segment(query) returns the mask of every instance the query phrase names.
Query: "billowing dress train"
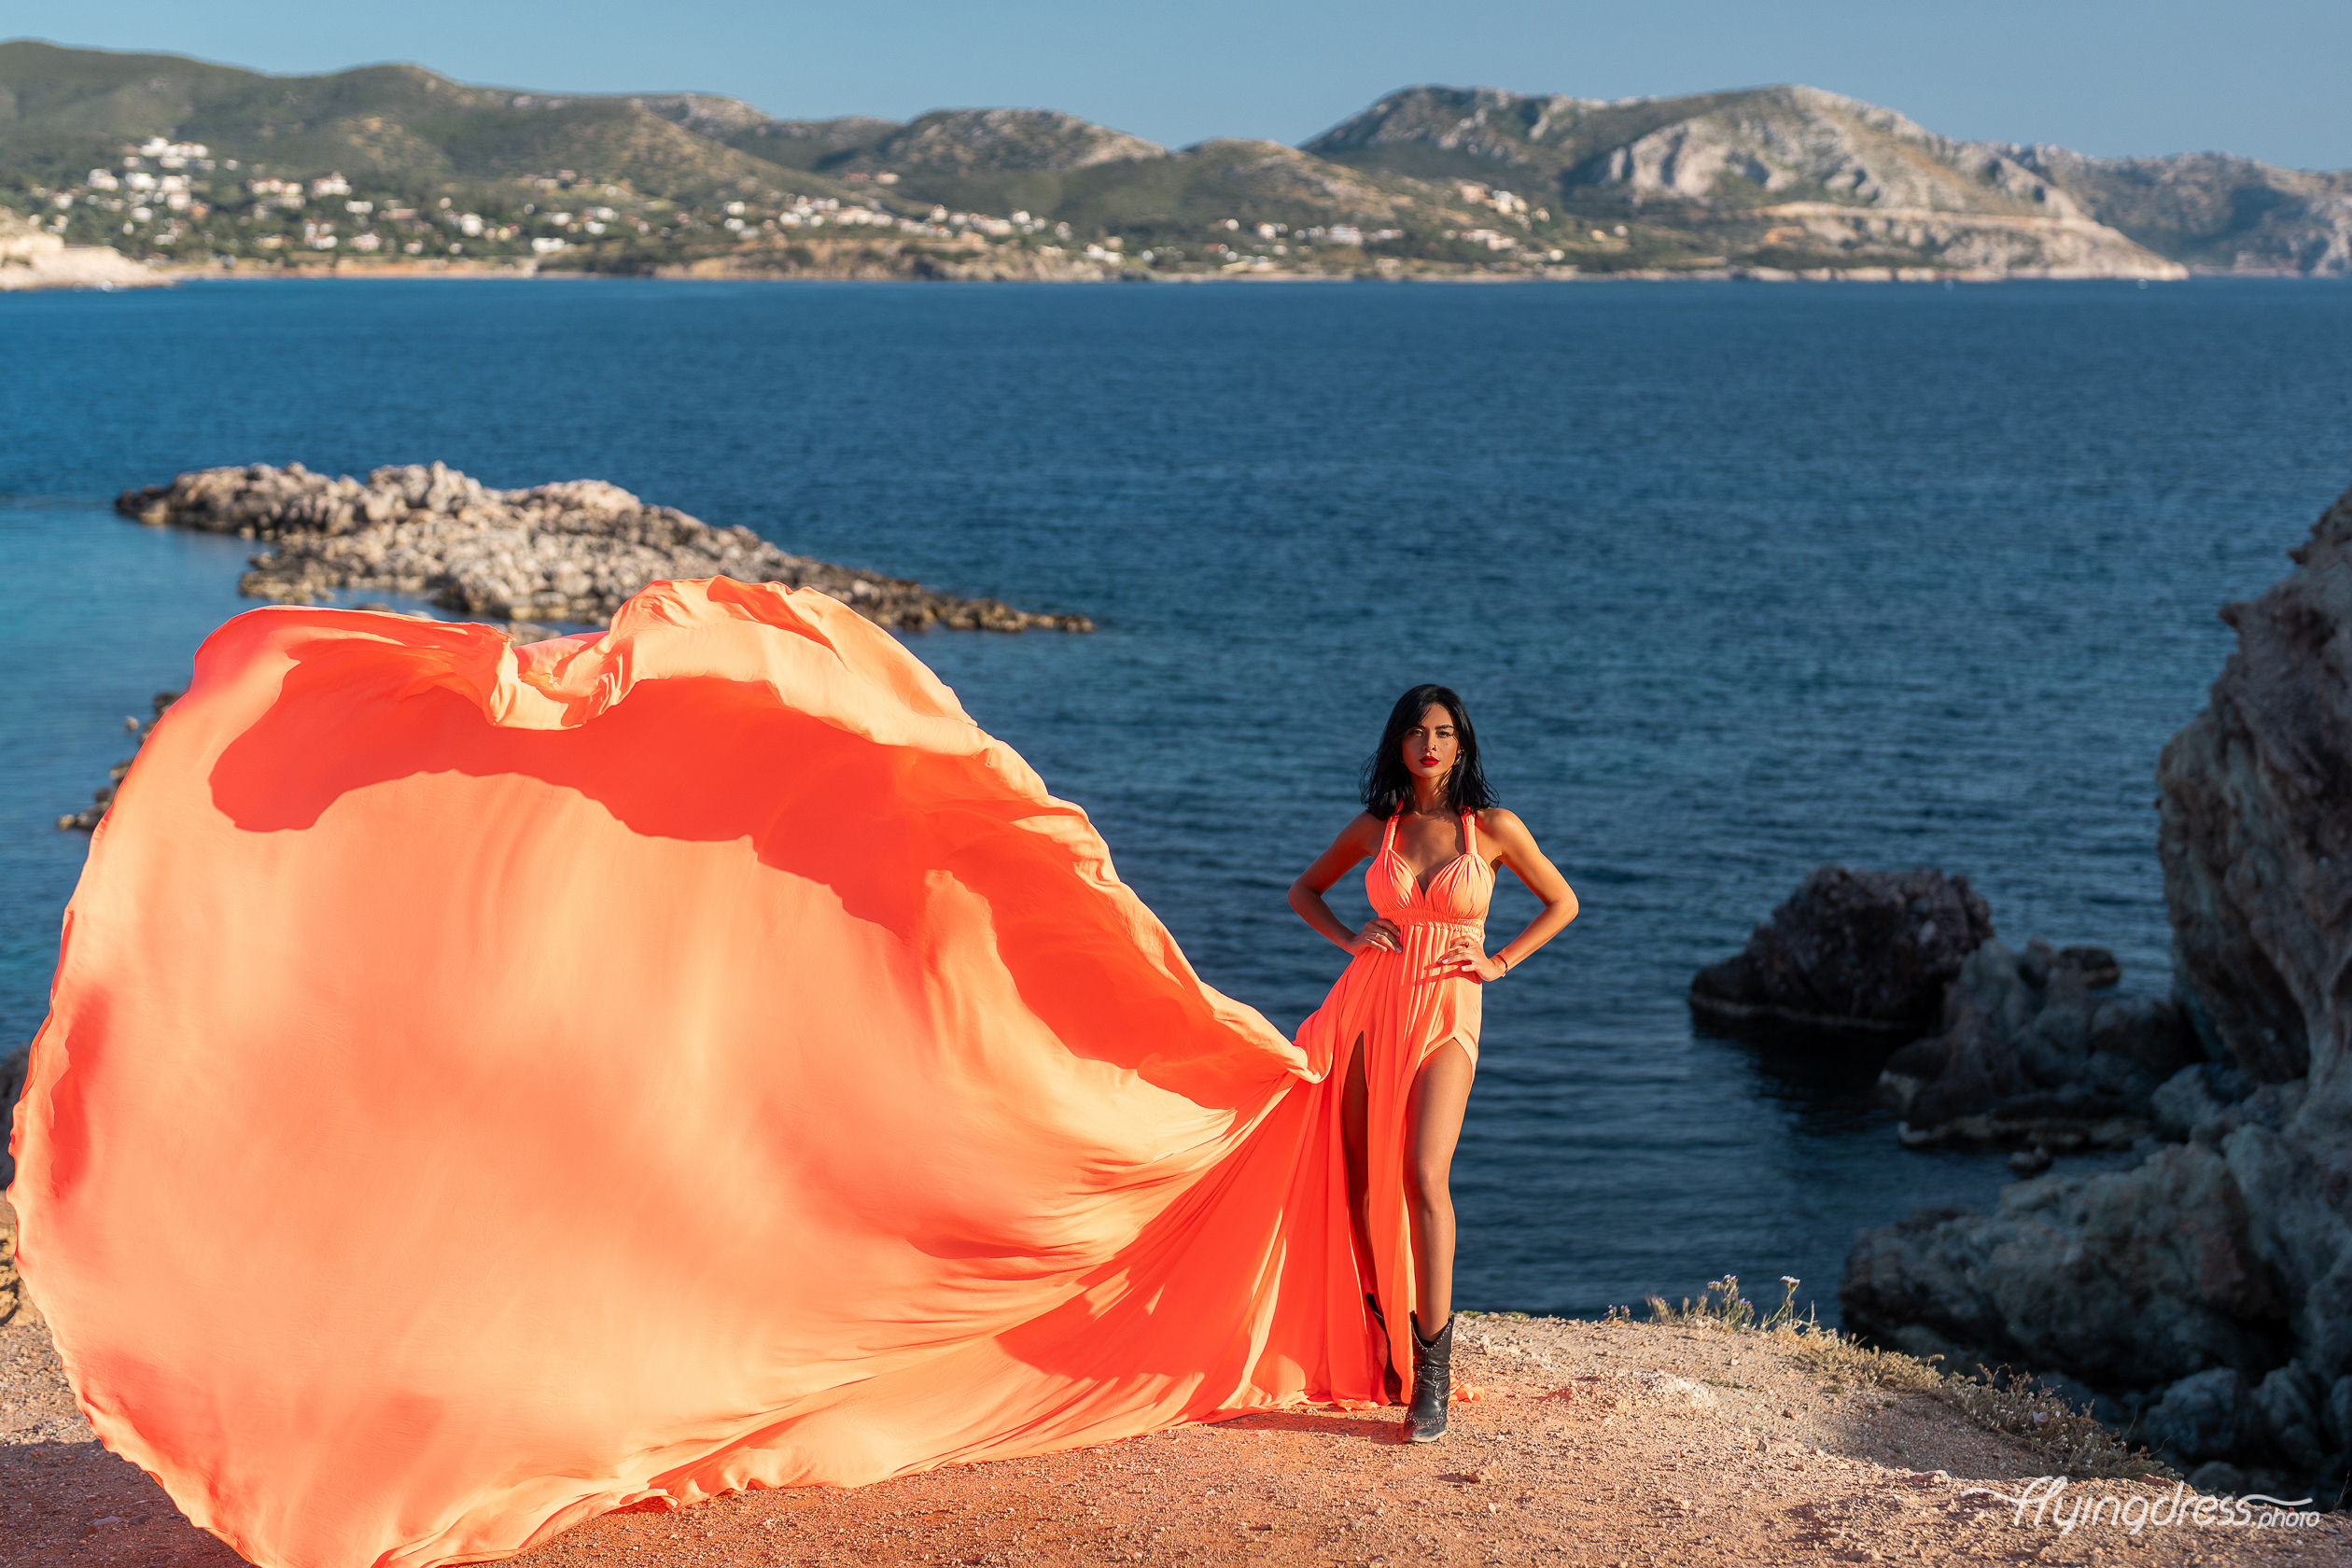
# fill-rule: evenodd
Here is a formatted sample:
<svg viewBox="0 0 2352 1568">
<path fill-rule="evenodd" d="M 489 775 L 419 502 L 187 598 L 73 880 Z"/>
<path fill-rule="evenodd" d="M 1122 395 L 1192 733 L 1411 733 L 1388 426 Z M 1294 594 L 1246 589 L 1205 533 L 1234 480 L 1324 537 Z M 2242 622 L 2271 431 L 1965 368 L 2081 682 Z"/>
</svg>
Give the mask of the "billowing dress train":
<svg viewBox="0 0 2352 1568">
<path fill-rule="evenodd" d="M 1198 980 L 1163 927 L 1115 877 L 1101 839 L 893 638 L 820 594 L 718 581 L 649 587 L 599 634 L 518 647 L 486 628 L 285 607 L 240 615 L 204 643 L 189 692 L 158 725 L 93 837 L 14 1129 L 21 1267 L 98 1435 L 250 1561 L 274 1568 L 435 1565 L 507 1556 L 605 1509 L 762 1485 L 856 1484 L 945 1463 L 1043 1452 L 1300 1400 L 1377 1401 L 1383 1369 L 1350 1237 L 1335 1061 L 1365 1030 L 1376 1107 L 1400 1104 L 1401 1029 L 1475 1038 L 1475 987 L 1414 987 L 1408 967 L 1474 872 L 1441 872 L 1398 959 L 1360 959 L 1296 1042 Z M 1383 1246 L 1379 1293 L 1401 1305 L 1410 1285 Z M 1376 1211 L 1403 1224 L 1393 1156 Z"/>
</svg>

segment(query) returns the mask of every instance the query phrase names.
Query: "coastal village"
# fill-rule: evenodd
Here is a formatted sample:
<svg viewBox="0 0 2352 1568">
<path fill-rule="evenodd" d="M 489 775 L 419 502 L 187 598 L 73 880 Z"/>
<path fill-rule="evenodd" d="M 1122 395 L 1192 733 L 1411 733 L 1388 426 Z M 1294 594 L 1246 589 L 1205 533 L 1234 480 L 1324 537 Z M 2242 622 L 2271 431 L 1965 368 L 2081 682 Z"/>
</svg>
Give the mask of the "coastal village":
<svg viewBox="0 0 2352 1568">
<path fill-rule="evenodd" d="M 267 173 L 197 143 L 148 138 L 66 186 L 29 189 L 45 231 L 70 245 L 111 246 L 149 265 L 184 273 L 251 273 L 279 272 L 481 269 L 635 273 L 656 270 L 669 253 L 752 252 L 795 241 L 897 239 L 966 254 L 1012 250 L 1048 263 L 1081 264 L 1097 275 L 1267 273 L 1323 267 L 1400 269 L 1414 250 L 1407 231 L 1339 222 L 1300 226 L 1226 216 L 1192 235 L 1132 247 L 1122 233 L 1085 233 L 1019 208 L 1001 215 L 895 200 L 896 173 L 847 175 L 875 193 L 848 198 L 770 191 L 749 197 L 672 200 L 562 168 L 485 187 L 468 196 L 427 196 L 334 171 L 304 179 Z M 1435 232 L 1444 245 L 1540 268 L 1568 261 L 1567 251 L 1541 242 L 1533 229 L 1552 217 L 1509 190 L 1465 179 L 1450 186 L 1463 205 L 1490 212 L 1502 226 L 1457 226 Z M 1590 239 L 1605 245 L 1614 236 L 1595 229 Z"/>
</svg>

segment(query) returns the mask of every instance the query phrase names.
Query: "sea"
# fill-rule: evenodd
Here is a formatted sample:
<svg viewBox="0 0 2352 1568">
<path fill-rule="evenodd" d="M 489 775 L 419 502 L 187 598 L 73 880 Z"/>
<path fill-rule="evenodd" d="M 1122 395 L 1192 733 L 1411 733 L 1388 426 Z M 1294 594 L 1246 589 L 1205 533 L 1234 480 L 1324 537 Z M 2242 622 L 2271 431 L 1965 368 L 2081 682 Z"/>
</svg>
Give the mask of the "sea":
<svg viewBox="0 0 2352 1568">
<path fill-rule="evenodd" d="M 1572 929 L 1488 992 L 1480 1069 L 1454 1171 L 1463 1306 L 1589 1316 L 1721 1281 L 1839 1321 L 1836 1282 L 1856 1234 L 1927 1206 L 1989 1207 L 2011 1176 L 2000 1153 L 1906 1152 L 1871 1091 L 1876 1060 L 1800 1038 L 1756 1046 L 1697 1028 L 1685 991 L 1816 866 L 1941 867 L 1986 897 L 2001 938 L 2108 945 L 2133 995 L 2170 988 L 2152 774 L 2161 747 L 2198 711 L 2233 641 L 2215 611 L 2263 589 L 2352 472 L 2352 284 L 2264 280 L 1916 286 L 1722 284 L 1079 286 L 325 280 L 201 283 L 156 292 L 0 295 L 0 564 L 13 586 L 0 647 L 0 1050 L 36 1029 L 87 836 L 57 828 L 130 749 L 123 721 L 186 680 L 198 642 L 231 614 L 248 542 L 135 526 L 110 510 L 116 493 L 208 465 L 297 461 L 328 473 L 439 459 L 499 487 L 591 476 L 818 557 L 1098 621 L 1093 635 L 928 632 L 906 638 L 977 719 L 1093 817 L 1119 868 L 1211 983 L 1289 1029 L 1314 1007 L 1345 959 L 1288 911 L 1286 887 L 1355 813 L 1357 771 L 1400 691 L 1434 679 L 1463 693 L 1494 784 L 1578 891 Z M 1506 875 L 1491 924 L 1499 944 L 1536 907 Z"/>
</svg>

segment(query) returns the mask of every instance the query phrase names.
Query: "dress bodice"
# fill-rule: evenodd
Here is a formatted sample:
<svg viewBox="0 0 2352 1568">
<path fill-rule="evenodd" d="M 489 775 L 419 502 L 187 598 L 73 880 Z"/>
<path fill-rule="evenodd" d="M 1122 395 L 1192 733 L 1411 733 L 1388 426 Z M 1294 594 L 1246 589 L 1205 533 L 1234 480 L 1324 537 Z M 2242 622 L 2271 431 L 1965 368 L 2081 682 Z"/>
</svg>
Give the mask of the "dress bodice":
<svg viewBox="0 0 2352 1568">
<path fill-rule="evenodd" d="M 1411 869 L 1394 845 L 1398 813 L 1387 819 L 1380 849 L 1367 868 L 1365 881 L 1368 899 L 1377 914 L 1402 924 L 1411 921 L 1482 922 L 1487 913 L 1494 881 L 1492 867 L 1478 851 L 1476 814 L 1462 814 L 1463 853 L 1431 875 L 1425 891 L 1419 884 Z"/>
</svg>

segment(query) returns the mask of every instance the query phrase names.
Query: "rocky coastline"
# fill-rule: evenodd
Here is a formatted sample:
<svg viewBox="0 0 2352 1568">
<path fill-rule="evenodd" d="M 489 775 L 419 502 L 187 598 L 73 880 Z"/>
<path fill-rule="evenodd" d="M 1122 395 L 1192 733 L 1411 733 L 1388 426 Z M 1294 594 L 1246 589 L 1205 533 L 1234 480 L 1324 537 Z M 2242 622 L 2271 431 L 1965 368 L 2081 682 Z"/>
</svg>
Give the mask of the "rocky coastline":
<svg viewBox="0 0 2352 1568">
<path fill-rule="evenodd" d="M 439 463 L 377 469 L 364 481 L 261 464 L 192 471 L 118 497 L 117 511 L 142 524 L 234 535 L 267 544 L 239 582 L 240 593 L 284 603 L 315 604 L 352 591 L 413 595 L 466 617 L 536 624 L 604 623 L 630 596 L 651 581 L 717 577 L 818 589 L 892 630 L 1092 631 L 1095 623 L 1083 614 L 1026 611 L 999 600 L 945 595 L 917 583 L 788 553 L 744 527 L 720 528 L 604 482 L 584 479 L 501 491 Z"/>
<path fill-rule="evenodd" d="M 2044 948 L 2019 956 L 1989 941 L 1969 957 L 1948 996 L 1942 1031 L 1894 1054 L 1883 1084 L 1917 1127 L 1969 1124 L 2013 1141 L 2051 1132 L 2027 1113 L 2057 1113 L 2091 1144 L 2138 1151 L 2128 1168 L 2044 1174 L 2007 1188 L 1992 1214 L 1929 1209 L 1859 1238 L 1840 1289 L 1847 1323 L 1914 1354 L 2032 1368 L 2148 1443 L 2204 1491 L 2256 1491 L 2337 1506 L 2352 1483 L 2352 673 L 2340 652 L 2352 639 L 2352 490 L 2322 514 L 2282 582 L 2220 613 L 2239 637 L 2204 711 L 2167 744 L 2158 764 L 2161 856 L 2174 939 L 2175 997 L 2132 1005 L 2095 998 L 2088 971 Z"/>
</svg>

